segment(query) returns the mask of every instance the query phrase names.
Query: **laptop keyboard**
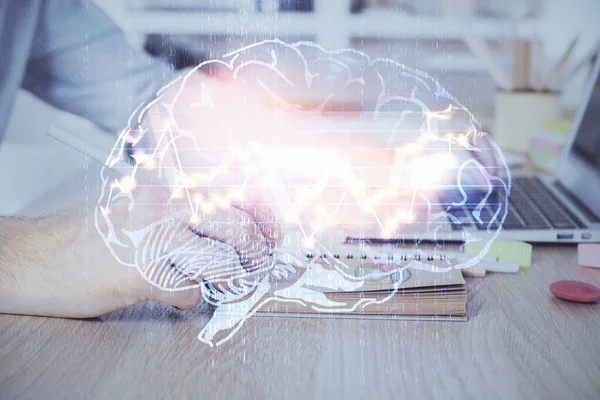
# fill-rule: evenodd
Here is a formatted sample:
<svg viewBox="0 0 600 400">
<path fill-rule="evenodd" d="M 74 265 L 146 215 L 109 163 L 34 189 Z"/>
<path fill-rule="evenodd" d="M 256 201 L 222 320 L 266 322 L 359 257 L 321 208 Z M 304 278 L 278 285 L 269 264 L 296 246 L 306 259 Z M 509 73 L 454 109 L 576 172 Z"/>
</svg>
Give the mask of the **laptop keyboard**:
<svg viewBox="0 0 600 400">
<path fill-rule="evenodd" d="M 520 184 L 514 181 L 509 199 L 509 213 L 517 213 L 517 215 L 521 217 L 522 224 L 521 228 L 536 229 L 543 229 L 550 228 L 550 225 L 539 210 L 540 210 L 535 203 L 533 203 L 529 197 L 527 191 L 523 188 L 529 184 L 525 182 L 520 182 Z M 505 227 L 505 229 L 510 229 L 512 228 Z"/>
<path fill-rule="evenodd" d="M 584 224 L 566 208 L 559 201 L 544 185 L 537 177 L 518 177 L 513 179 L 513 183 L 509 201 L 509 211 L 502 228 L 508 230 L 523 229 L 567 229 L 586 228 Z M 490 207 L 484 207 L 479 215 L 480 222 L 472 216 L 470 210 L 463 208 L 458 208 L 447 211 L 462 224 L 452 224 L 453 228 L 458 230 L 470 226 L 474 226 L 481 230 L 487 229 L 490 221 L 494 219 L 494 214 L 496 210 Z M 497 222 L 493 222 L 492 228 L 497 227 Z"/>
<path fill-rule="evenodd" d="M 537 177 L 531 178 L 516 178 L 513 188 L 517 187 L 517 191 L 522 191 L 536 205 L 537 213 L 543 215 L 552 227 L 558 229 L 572 229 L 586 226 L 566 208 L 560 202 L 544 185 Z"/>
</svg>

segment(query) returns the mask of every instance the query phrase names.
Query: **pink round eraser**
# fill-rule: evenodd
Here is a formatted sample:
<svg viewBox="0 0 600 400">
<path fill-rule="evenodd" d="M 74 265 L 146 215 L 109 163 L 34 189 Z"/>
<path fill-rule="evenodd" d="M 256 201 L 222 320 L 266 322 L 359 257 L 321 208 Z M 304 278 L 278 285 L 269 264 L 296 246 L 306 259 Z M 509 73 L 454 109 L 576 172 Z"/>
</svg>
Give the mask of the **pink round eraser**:
<svg viewBox="0 0 600 400">
<path fill-rule="evenodd" d="M 562 299 L 575 302 L 590 303 L 594 302 L 600 299 L 600 288 L 590 284 L 578 281 L 566 280 L 564 281 L 556 281 L 550 285 L 550 290 L 553 294 Z"/>
</svg>

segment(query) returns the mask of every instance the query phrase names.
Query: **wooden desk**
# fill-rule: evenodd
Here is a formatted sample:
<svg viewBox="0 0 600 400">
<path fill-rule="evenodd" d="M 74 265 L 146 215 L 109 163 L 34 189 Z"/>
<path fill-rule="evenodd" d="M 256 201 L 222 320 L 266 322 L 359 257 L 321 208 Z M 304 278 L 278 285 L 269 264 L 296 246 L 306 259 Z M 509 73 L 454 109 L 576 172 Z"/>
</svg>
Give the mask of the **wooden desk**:
<svg viewBox="0 0 600 400">
<path fill-rule="evenodd" d="M 554 298 L 548 290 L 549 283 L 561 279 L 578 279 L 600 285 L 600 271 L 576 266 L 576 247 L 548 247 L 535 248 L 533 268 L 518 275 L 494 275 L 469 281 L 469 322 L 426 322 L 275 318 L 252 318 L 232 340 L 219 348 L 211 349 L 197 340 L 196 335 L 210 317 L 205 310 L 181 312 L 157 305 L 140 306 L 97 320 L 68 320 L 0 315 L 0 398 L 109 398 L 179 398 L 188 397 L 215 398 L 493 398 L 600 399 L 600 304 L 585 305 L 570 303 Z"/>
</svg>

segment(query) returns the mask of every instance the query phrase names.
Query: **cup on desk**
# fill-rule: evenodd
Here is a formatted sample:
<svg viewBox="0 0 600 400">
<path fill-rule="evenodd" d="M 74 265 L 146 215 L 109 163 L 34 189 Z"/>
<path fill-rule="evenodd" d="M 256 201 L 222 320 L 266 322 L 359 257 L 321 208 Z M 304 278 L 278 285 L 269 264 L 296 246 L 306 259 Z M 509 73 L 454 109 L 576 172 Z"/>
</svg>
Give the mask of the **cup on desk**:
<svg viewBox="0 0 600 400">
<path fill-rule="evenodd" d="M 495 140 L 502 150 L 506 151 L 523 152 L 527 150 L 534 132 L 542 122 L 556 120 L 560 117 L 559 94 L 555 92 L 545 91 L 520 90 L 510 91 L 500 90 L 496 93 L 495 102 L 495 111 L 494 128 L 492 133 Z"/>
</svg>

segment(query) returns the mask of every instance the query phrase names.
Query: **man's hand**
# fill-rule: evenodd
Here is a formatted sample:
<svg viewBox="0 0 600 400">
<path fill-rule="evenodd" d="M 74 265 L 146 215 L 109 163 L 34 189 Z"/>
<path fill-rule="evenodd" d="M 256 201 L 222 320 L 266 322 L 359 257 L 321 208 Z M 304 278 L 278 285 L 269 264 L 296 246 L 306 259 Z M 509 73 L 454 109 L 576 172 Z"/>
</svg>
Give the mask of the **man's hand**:
<svg viewBox="0 0 600 400">
<path fill-rule="evenodd" d="M 191 309 L 200 302 L 202 296 L 200 286 L 204 274 L 215 272 L 202 270 L 203 265 L 186 265 L 187 273 L 193 274 L 193 280 L 182 274 L 175 264 L 150 266 L 145 270 L 121 265 L 111 253 L 96 229 L 93 215 L 76 210 L 36 220 L 0 217 L 0 313 L 6 313 L 66 317 L 95 317 L 145 301 L 157 301 L 183 309 Z M 244 211 L 238 208 L 228 210 L 232 216 L 227 224 L 210 224 L 209 217 L 191 226 L 187 220 L 170 219 L 170 226 L 180 234 L 155 256 L 155 260 L 175 259 L 177 249 L 184 247 L 193 252 L 205 251 L 209 240 L 216 239 L 233 250 L 219 255 L 222 259 L 216 261 L 223 270 L 239 268 L 243 264 L 235 254 L 244 254 L 244 242 L 239 240 L 240 235 L 255 245 L 254 251 L 242 261 L 250 264 L 263 261 L 271 246 L 280 238 L 277 228 L 267 224 L 257 225 L 255 221 L 265 217 L 263 210 L 248 208 Z M 141 188 L 140 201 L 133 214 L 114 208 L 112 217 L 114 222 L 123 226 L 143 225 L 169 215 L 171 209 L 165 206 L 160 193 Z M 163 267 L 161 276 L 179 277 L 180 290 L 168 291 L 158 288 L 158 274 L 150 275 L 153 267 Z M 135 248 L 124 249 L 125 257 L 134 262 Z M 165 278 L 161 282 L 171 281 Z"/>
<path fill-rule="evenodd" d="M 82 219 L 75 211 L 37 220 L 30 220 L 2 217 L 0 227 L 0 312 L 6 313 L 64 317 L 95 317 L 145 301 L 159 301 L 183 309 L 193 308 L 200 300 L 201 296 L 199 289 L 170 293 L 155 289 L 145 281 L 135 268 L 127 268 L 116 262 L 100 238 L 90 218 Z"/>
</svg>

